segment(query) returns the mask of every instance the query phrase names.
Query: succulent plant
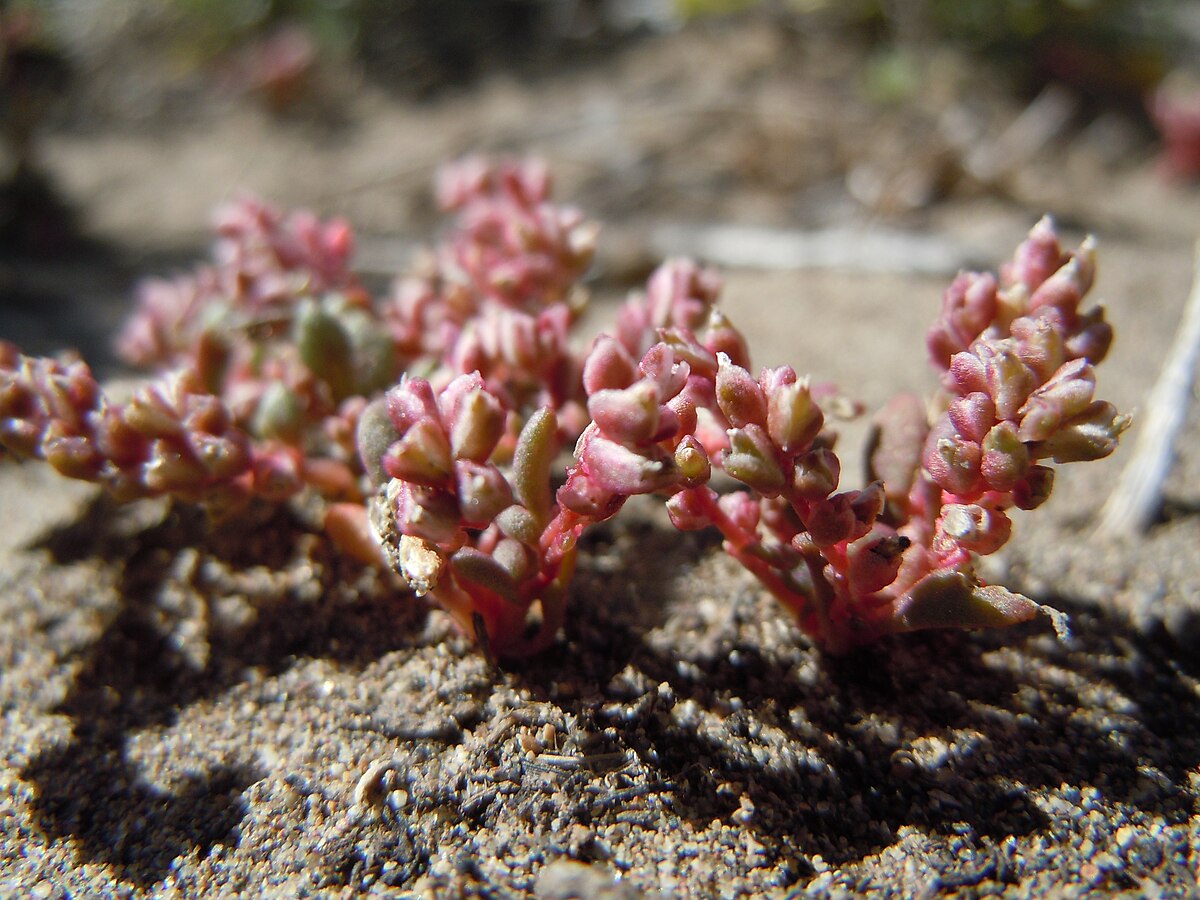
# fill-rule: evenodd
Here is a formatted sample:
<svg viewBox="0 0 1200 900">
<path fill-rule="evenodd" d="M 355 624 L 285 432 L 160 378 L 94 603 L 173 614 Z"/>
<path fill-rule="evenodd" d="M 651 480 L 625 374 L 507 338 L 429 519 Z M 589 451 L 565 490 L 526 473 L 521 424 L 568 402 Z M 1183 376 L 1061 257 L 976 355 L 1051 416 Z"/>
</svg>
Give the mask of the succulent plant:
<svg viewBox="0 0 1200 900">
<path fill-rule="evenodd" d="M 487 651 L 499 656 L 527 655 L 552 643 L 564 619 L 580 534 L 618 513 L 631 495 L 658 495 L 678 529 L 718 528 L 726 550 L 782 602 L 809 637 L 833 653 L 893 633 L 925 628 L 1003 626 L 1038 615 L 1037 603 L 977 578 L 974 560 L 1001 548 L 1012 531 L 1011 509 L 1036 509 L 1051 492 L 1055 464 L 1098 459 L 1111 453 L 1129 420 L 1095 395 L 1095 371 L 1113 338 L 1102 309 L 1080 309 L 1096 272 L 1092 241 L 1064 252 L 1048 220 L 1041 221 L 998 275 L 963 273 L 950 284 L 927 344 L 942 385 L 932 402 L 897 396 L 878 415 L 865 488 L 839 491 L 842 466 L 826 419 L 834 394 L 785 365 L 752 372 L 746 339 L 717 306 L 720 278 L 686 259 L 665 262 L 620 310 L 615 328 L 579 355 L 569 340 L 585 295 L 579 284 L 595 247 L 596 229 L 575 210 L 551 203 L 549 175 L 539 164 L 467 161 L 443 172 L 438 194 L 459 225 L 383 298 L 373 299 L 349 270 L 353 241 L 348 226 L 245 201 L 221 213 L 213 261 L 187 277 L 147 283 L 119 345 L 129 359 L 165 370 L 123 404 L 106 399 L 83 361 L 34 359 L 0 343 L 0 444 L 18 456 L 43 458 L 65 475 L 102 483 L 120 499 L 165 494 L 225 513 L 254 496 L 279 501 L 304 490 L 323 501 L 329 537 L 355 558 L 393 568 L 415 593 L 436 599 Z M 574 441 L 574 462 L 558 471 L 557 452 Z"/>
</svg>

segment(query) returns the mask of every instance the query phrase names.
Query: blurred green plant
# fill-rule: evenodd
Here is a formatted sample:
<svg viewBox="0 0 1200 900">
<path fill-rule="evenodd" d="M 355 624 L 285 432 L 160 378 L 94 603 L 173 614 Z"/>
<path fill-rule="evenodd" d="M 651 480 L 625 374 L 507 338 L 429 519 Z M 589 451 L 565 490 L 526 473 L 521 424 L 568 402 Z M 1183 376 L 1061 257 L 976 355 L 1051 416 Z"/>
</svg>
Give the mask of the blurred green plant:
<svg viewBox="0 0 1200 900">
<path fill-rule="evenodd" d="M 282 26 L 298 26 L 324 52 L 344 52 L 350 49 L 357 35 L 360 24 L 357 13 L 358 4 L 352 0 L 168 0 L 181 20 L 181 35 L 186 35 L 186 47 L 195 55 L 206 58 L 228 52 L 267 35 Z"/>
</svg>

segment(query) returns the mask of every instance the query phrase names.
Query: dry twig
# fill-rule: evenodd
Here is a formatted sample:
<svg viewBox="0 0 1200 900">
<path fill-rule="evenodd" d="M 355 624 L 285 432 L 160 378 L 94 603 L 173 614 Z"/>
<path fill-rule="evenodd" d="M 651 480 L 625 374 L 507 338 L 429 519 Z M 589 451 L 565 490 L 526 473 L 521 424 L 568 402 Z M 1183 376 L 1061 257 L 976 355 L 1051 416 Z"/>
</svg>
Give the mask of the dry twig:
<svg viewBox="0 0 1200 900">
<path fill-rule="evenodd" d="M 1186 419 L 1200 346 L 1200 242 L 1198 242 L 1193 283 L 1176 339 L 1165 361 L 1159 378 L 1150 396 L 1135 449 L 1102 511 L 1097 533 L 1109 537 L 1135 537 L 1145 533 L 1161 512 L 1163 485 L 1173 462 L 1175 441 Z"/>
</svg>

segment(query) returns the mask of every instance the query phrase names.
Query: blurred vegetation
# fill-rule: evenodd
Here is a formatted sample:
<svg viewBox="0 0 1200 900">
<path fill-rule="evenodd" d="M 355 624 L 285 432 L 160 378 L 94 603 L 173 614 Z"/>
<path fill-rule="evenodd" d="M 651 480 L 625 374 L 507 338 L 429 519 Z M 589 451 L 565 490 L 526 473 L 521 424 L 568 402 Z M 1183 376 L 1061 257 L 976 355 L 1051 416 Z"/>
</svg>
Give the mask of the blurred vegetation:
<svg viewBox="0 0 1200 900">
<path fill-rule="evenodd" d="M 312 42 L 316 55 L 327 63 L 353 64 L 374 81 L 396 91 L 422 96 L 444 86 L 462 84 L 490 66 L 526 67 L 595 49 L 614 35 L 603 7 L 613 5 L 605 0 L 168 0 L 181 19 L 178 34 L 197 56 L 217 57 L 260 42 L 283 29 L 298 30 Z"/>
<path fill-rule="evenodd" d="M 839 5 L 844 13 L 856 14 L 859 23 L 897 44 L 948 41 L 999 60 L 1033 88 L 1050 80 L 1066 83 L 1091 99 L 1106 103 L 1133 102 L 1139 104 L 1146 91 L 1160 80 L 1182 54 L 1183 46 L 1176 18 L 1185 0 L 848 0 Z"/>
<path fill-rule="evenodd" d="M 237 48 L 282 26 L 300 26 L 310 38 L 326 52 L 345 52 L 352 46 L 362 21 L 354 6 L 363 5 L 353 0 L 168 0 L 180 19 L 179 36 L 192 52 L 202 57 L 211 57 Z"/>
<path fill-rule="evenodd" d="M 834 27 L 862 34 L 877 50 L 876 71 L 867 78 L 878 85 L 881 99 L 903 99 L 921 59 L 932 45 L 948 44 L 997 62 L 1031 90 L 1051 81 L 1066 83 L 1091 100 L 1104 104 L 1141 104 L 1144 95 L 1193 50 L 1180 27 L 1181 13 L 1195 0 L 673 0 L 680 16 L 735 13 L 752 6 L 793 17 L 815 14 Z"/>
</svg>

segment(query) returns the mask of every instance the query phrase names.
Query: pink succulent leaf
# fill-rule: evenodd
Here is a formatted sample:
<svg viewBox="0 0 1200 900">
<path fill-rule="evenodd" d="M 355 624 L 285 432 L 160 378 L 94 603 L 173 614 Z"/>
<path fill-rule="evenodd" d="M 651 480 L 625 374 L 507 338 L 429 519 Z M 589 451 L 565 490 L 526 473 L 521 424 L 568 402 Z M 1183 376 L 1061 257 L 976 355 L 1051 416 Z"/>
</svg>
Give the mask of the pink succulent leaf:
<svg viewBox="0 0 1200 900">
<path fill-rule="evenodd" d="M 746 369 L 750 369 L 750 353 L 744 336 L 720 309 L 714 308 L 710 314 L 702 340 L 705 348 L 711 355 L 718 356 L 723 353 L 728 356 L 732 364 Z"/>
<path fill-rule="evenodd" d="M 943 296 L 941 314 L 927 334 L 927 346 L 934 364 L 942 369 L 948 366 L 953 355 L 968 349 L 983 333 L 994 320 L 998 310 L 997 287 L 995 279 L 989 274 L 963 273 L 956 277 Z"/>
<path fill-rule="evenodd" d="M 935 483 L 948 493 L 962 497 L 976 496 L 983 488 L 981 468 L 982 452 L 980 445 L 957 434 L 949 420 L 945 418 L 940 421 L 929 434 L 923 459 L 923 467 Z"/>
<path fill-rule="evenodd" d="M 687 362 L 677 358 L 673 350 L 666 343 L 659 342 L 649 349 L 639 364 L 639 369 L 643 376 L 656 384 L 664 402 L 673 398 L 681 392 L 687 383 L 691 371 Z"/>
<path fill-rule="evenodd" d="M 810 448 L 824 426 L 824 415 L 813 397 L 808 380 L 776 380 L 768 387 L 764 386 L 767 396 L 767 429 L 773 443 L 785 457 L 792 458 Z M 789 367 L 788 372 L 795 378 Z"/>
<path fill-rule="evenodd" d="M 882 590 L 895 581 L 900 570 L 904 552 L 910 544 L 910 540 L 885 527 L 880 526 L 867 535 L 851 543 L 848 552 L 847 576 L 852 594 L 859 597 L 864 597 Z"/>
<path fill-rule="evenodd" d="M 630 495 L 648 493 L 668 487 L 676 481 L 678 473 L 672 456 L 656 445 L 636 450 L 605 437 L 598 428 L 589 427 L 581 439 L 577 455 L 579 463 L 589 479 L 601 488 L 617 494 Z"/>
<path fill-rule="evenodd" d="M 666 506 L 671 522 L 677 529 L 685 531 L 703 529 L 714 525 L 708 511 L 715 501 L 716 493 L 704 485 L 676 492 L 668 499 Z"/>
<path fill-rule="evenodd" d="M 1016 285 L 1023 287 L 1027 295 L 1031 295 L 1062 266 L 1067 259 L 1049 217 L 1043 217 L 1031 230 L 1028 236 L 1018 247 L 1011 262 L 1001 266 L 1002 283 L 1006 288 Z"/>
<path fill-rule="evenodd" d="M 1055 326 L 1052 320 L 1046 317 L 1032 317 L 1024 316 L 1012 321 L 1010 328 L 1011 334 L 1016 342 L 1015 350 L 1020 359 L 1035 372 L 1039 379 L 1047 380 L 1070 358 L 1078 358 L 1074 353 L 1069 357 L 1063 328 Z"/>
<path fill-rule="evenodd" d="M 1081 414 L 1093 401 L 1096 383 L 1094 369 L 1085 359 L 1075 359 L 1063 364 L 1050 380 L 1032 392 L 1018 411 L 1021 440 L 1030 442 L 1046 440 L 1067 421 Z"/>
<path fill-rule="evenodd" d="M 1026 476 L 1030 468 L 1031 458 L 1028 447 L 1023 441 L 1014 424 L 1008 421 L 999 423 L 991 428 L 981 443 L 980 471 L 988 487 L 994 491 L 1011 492 Z"/>
<path fill-rule="evenodd" d="M 699 441 L 693 435 L 687 434 L 679 441 L 674 452 L 674 461 L 679 473 L 680 484 L 687 489 L 693 489 L 708 482 L 712 469 L 711 462 L 707 453 Z"/>
<path fill-rule="evenodd" d="M 821 447 L 812 450 L 797 459 L 794 466 L 791 484 L 791 489 L 798 498 L 810 501 L 823 500 L 837 488 L 840 477 L 840 461 L 834 452 L 828 448 Z"/>
<path fill-rule="evenodd" d="M 1004 512 L 974 504 L 948 504 L 943 509 L 938 524 L 938 537 L 935 542 L 940 541 L 982 555 L 994 553 L 1008 541 L 1013 523 Z"/>
<path fill-rule="evenodd" d="M 658 335 L 665 330 L 697 331 L 706 324 L 721 289 L 720 278 L 713 270 L 702 268 L 691 260 L 675 259 L 663 263 L 650 275 L 644 295 L 634 295 L 619 309 L 615 333 L 618 340 L 631 354 L 640 356 L 659 339 Z"/>
<path fill-rule="evenodd" d="M 766 497 L 778 496 L 787 483 L 787 476 L 779 458 L 778 452 L 764 428 L 755 424 L 748 424 L 742 428 L 729 429 L 729 448 L 721 457 L 721 467 L 726 473 Z"/>
<path fill-rule="evenodd" d="M 995 404 L 987 393 L 976 391 L 961 397 L 953 398 L 948 407 L 947 414 L 957 433 L 967 440 L 981 442 L 997 420 Z"/>
<path fill-rule="evenodd" d="M 405 377 L 398 386 L 387 392 L 386 399 L 388 412 L 397 430 L 401 435 L 418 422 L 428 418 L 440 419 L 440 414 L 432 387 L 426 379 L 418 377 Z"/>
<path fill-rule="evenodd" d="M 463 522 L 472 527 L 484 527 L 492 522 L 499 513 L 513 503 L 512 490 L 507 480 L 496 466 L 461 458 L 454 463 L 456 493 Z"/>
<path fill-rule="evenodd" d="M 445 485 L 452 474 L 452 458 L 450 444 L 440 421 L 431 417 L 416 422 L 391 445 L 382 457 L 382 466 L 391 477 L 416 484 L 431 486 Z"/>
<path fill-rule="evenodd" d="M 767 397 L 758 381 L 753 378 L 747 370 L 732 363 L 728 354 L 719 353 L 716 381 L 716 400 L 726 419 L 737 429 L 749 425 L 765 426 L 767 422 Z"/>
<path fill-rule="evenodd" d="M 595 341 L 583 367 L 583 385 L 589 395 L 605 389 L 619 389 L 628 387 L 639 375 L 636 362 L 627 350 L 614 338 L 602 334 Z"/>
<path fill-rule="evenodd" d="M 463 397 L 449 415 L 451 448 L 455 458 L 483 463 L 490 457 L 504 434 L 507 414 L 497 397 L 480 387 L 476 387 Z"/>
<path fill-rule="evenodd" d="M 1114 406 L 1106 401 L 1095 401 L 1077 416 L 1066 422 L 1047 439 L 1035 445 L 1033 455 L 1039 459 L 1051 458 L 1058 463 L 1098 460 L 1110 455 L 1116 448 L 1120 435 L 1130 426 L 1130 417 L 1118 414 Z"/>
<path fill-rule="evenodd" d="M 640 380 L 626 389 L 604 389 L 592 394 L 588 399 L 588 411 L 592 419 L 603 433 L 614 441 L 625 444 L 648 444 L 658 436 L 661 417 L 661 399 L 658 386 L 654 381 Z"/>
<path fill-rule="evenodd" d="M 995 586 L 981 586 L 971 574 L 958 571 L 942 571 L 932 573 L 921 580 L 896 603 L 894 620 L 898 630 L 915 630 L 933 628 L 992 628 L 1009 626 L 1035 618 L 1042 610 L 1037 604 L 1025 597 Z"/>
<path fill-rule="evenodd" d="M 542 408 L 527 421 L 519 437 L 514 454 L 512 483 L 516 499 L 523 506 L 541 523 L 547 522 L 551 516 L 553 500 L 550 484 L 550 470 L 558 450 L 557 419 L 552 409 Z"/>
</svg>

